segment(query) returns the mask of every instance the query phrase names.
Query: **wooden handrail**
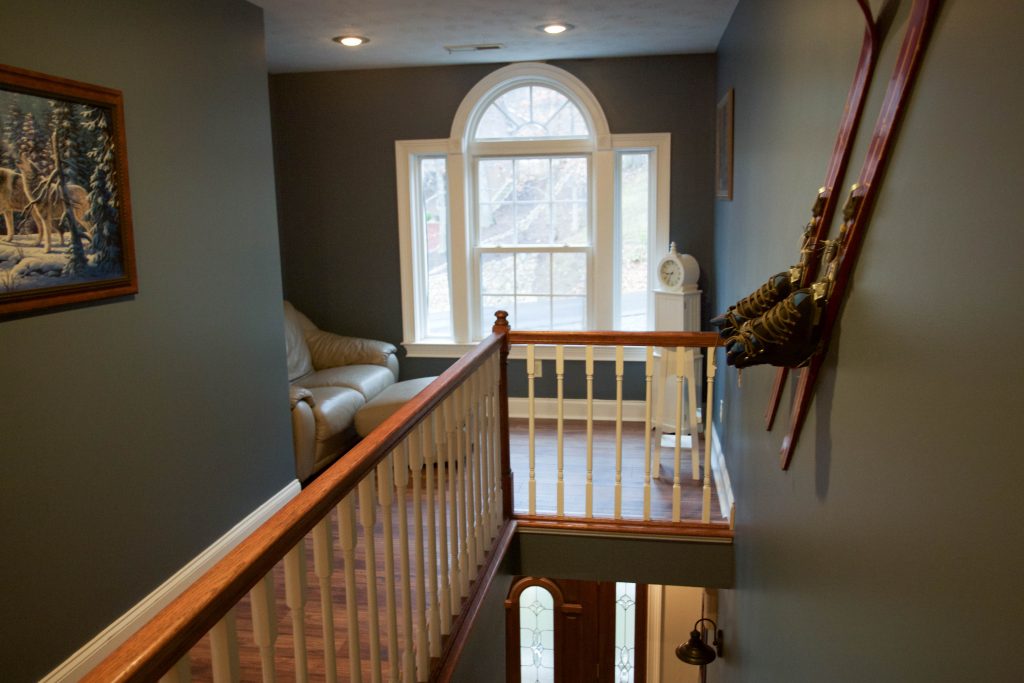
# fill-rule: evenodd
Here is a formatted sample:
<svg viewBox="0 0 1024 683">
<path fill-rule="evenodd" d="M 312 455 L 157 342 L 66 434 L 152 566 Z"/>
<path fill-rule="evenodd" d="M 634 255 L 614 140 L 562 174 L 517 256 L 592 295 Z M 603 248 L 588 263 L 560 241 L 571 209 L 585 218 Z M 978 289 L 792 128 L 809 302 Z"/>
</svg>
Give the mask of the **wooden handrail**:
<svg viewBox="0 0 1024 683">
<path fill-rule="evenodd" d="M 697 347 L 715 347 L 723 344 L 719 334 L 712 332 L 637 332 L 615 331 L 523 331 L 511 330 L 508 334 L 509 344 L 552 344 L 575 345 L 616 346 Z"/>
<path fill-rule="evenodd" d="M 498 333 L 486 338 L 472 351 L 461 358 L 420 393 L 398 410 L 241 543 L 81 680 L 93 683 L 107 683 L 155 680 L 177 663 L 232 607 L 294 547 L 393 449 L 435 408 L 492 355 L 502 350 L 506 335 Z"/>
</svg>

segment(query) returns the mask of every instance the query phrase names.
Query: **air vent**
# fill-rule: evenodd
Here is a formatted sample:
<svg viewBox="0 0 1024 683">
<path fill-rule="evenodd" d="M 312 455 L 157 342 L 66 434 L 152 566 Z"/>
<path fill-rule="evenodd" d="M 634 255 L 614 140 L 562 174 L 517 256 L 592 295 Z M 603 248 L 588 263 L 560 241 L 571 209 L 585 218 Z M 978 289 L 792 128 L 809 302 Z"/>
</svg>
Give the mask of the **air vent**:
<svg viewBox="0 0 1024 683">
<path fill-rule="evenodd" d="M 451 54 L 455 53 L 470 52 L 495 50 L 499 50 L 503 48 L 504 44 L 476 44 L 472 45 L 447 45 L 443 47 Z"/>
</svg>

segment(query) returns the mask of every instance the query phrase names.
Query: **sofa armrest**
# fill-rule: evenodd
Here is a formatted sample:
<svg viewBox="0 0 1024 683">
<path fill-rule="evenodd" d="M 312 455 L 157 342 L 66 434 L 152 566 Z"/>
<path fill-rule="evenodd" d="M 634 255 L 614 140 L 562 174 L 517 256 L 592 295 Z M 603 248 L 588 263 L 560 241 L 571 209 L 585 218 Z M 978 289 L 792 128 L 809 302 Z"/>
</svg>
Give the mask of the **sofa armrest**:
<svg viewBox="0 0 1024 683">
<path fill-rule="evenodd" d="M 375 340 L 344 336 L 320 330 L 306 334 L 306 340 L 310 350 L 313 364 L 316 370 L 346 365 L 361 364 L 373 364 L 388 367 L 398 378 L 397 348 L 391 343 Z"/>
<path fill-rule="evenodd" d="M 315 402 L 312 393 L 307 389 L 299 386 L 289 385 L 289 391 L 290 407 L 293 411 L 299 402 L 305 402 L 311 407 L 315 407 Z"/>
</svg>

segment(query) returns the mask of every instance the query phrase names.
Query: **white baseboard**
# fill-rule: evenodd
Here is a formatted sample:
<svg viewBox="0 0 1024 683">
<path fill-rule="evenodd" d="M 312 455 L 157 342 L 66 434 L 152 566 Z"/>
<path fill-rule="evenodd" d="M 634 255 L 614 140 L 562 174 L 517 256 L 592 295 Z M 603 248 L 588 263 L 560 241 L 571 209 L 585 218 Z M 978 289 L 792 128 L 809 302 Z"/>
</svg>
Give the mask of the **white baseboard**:
<svg viewBox="0 0 1024 683">
<path fill-rule="evenodd" d="M 301 491 L 299 481 L 294 480 L 251 513 L 225 534 L 173 575 L 159 587 L 130 609 L 41 680 L 41 683 L 51 683 L 77 681 L 81 678 L 201 576 L 245 538 Z"/>
<path fill-rule="evenodd" d="M 630 422 L 643 422 L 645 418 L 645 401 L 623 401 L 623 421 Z M 586 419 L 586 399 L 564 399 L 563 405 L 565 419 L 582 420 Z M 616 410 L 616 402 L 612 400 L 593 400 L 594 419 L 600 421 L 608 421 L 615 420 Z M 557 415 L 557 398 L 535 398 L 536 417 L 544 419 L 555 419 Z M 510 418 L 528 418 L 529 399 L 522 397 L 510 397 L 508 401 Z"/>
<path fill-rule="evenodd" d="M 719 502 L 721 513 L 724 519 L 731 521 L 731 515 L 734 498 L 730 479 L 718 433 L 713 423 L 711 427 L 712 443 L 712 470 Z"/>
</svg>

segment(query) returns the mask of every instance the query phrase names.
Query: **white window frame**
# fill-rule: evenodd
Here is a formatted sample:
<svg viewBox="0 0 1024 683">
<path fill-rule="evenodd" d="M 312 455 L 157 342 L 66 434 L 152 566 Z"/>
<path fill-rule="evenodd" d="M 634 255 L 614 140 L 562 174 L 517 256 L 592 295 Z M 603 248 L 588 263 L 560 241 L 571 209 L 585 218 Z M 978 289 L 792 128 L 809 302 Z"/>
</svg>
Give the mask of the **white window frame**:
<svg viewBox="0 0 1024 683">
<path fill-rule="evenodd" d="M 588 287 L 588 318 L 593 329 L 612 329 L 619 311 L 618 278 L 618 153 L 642 151 L 651 153 L 653 230 L 649 236 L 648 281 L 654 283 L 657 255 L 667 249 L 669 235 L 670 153 L 671 138 L 669 133 L 611 135 L 603 111 L 589 88 L 566 71 L 541 63 L 520 63 L 496 70 L 471 89 L 456 112 L 449 139 L 395 141 L 404 348 L 410 357 L 461 357 L 474 346 L 482 321 L 478 319 L 478 269 L 474 259 L 472 221 L 474 214 L 475 157 L 482 156 L 519 156 L 565 154 L 584 154 L 590 157 L 591 264 Z M 424 340 L 421 303 L 417 293 L 424 283 L 417 255 L 423 247 L 414 213 L 416 164 L 421 157 L 445 157 L 448 182 L 448 245 L 453 341 Z M 592 134 L 587 139 L 474 141 L 470 138 L 482 113 L 498 95 L 521 85 L 544 85 L 566 94 L 580 109 Z M 537 357 L 553 357 L 553 350 L 539 348 Z M 648 317 L 653 321 L 653 296 L 648 294 Z M 611 306 L 597 306 L 598 299 L 612 301 Z"/>
</svg>

